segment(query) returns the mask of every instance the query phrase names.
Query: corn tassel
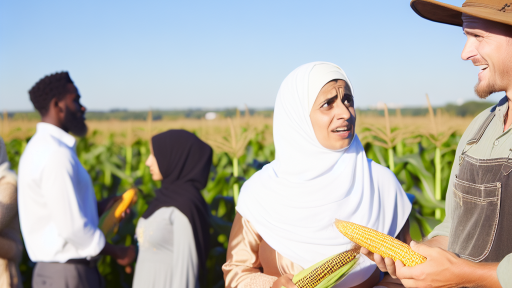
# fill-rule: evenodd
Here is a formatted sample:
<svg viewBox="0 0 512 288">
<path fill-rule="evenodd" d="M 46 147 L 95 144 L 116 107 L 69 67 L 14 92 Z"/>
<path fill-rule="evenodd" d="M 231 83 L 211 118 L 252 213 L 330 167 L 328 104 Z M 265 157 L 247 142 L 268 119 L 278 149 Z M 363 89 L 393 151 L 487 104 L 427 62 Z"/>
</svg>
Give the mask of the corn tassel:
<svg viewBox="0 0 512 288">
<path fill-rule="evenodd" d="M 134 204 L 136 201 L 136 188 L 131 188 L 125 192 L 122 196 L 122 198 L 115 202 L 101 217 L 99 221 L 99 226 L 102 231 L 107 239 L 108 240 L 112 238 L 117 231 L 120 222 L 122 218 L 122 214 L 128 209 L 130 205 Z"/>
<path fill-rule="evenodd" d="M 357 256 L 359 253 L 359 248 L 355 248 L 335 255 L 323 260 L 300 272 L 294 276 L 292 280 L 298 288 L 329 288 L 340 282 L 351 270 L 358 260 Z"/>
<path fill-rule="evenodd" d="M 405 266 L 414 266 L 423 263 L 427 260 L 424 256 L 412 250 L 410 246 L 390 236 L 370 228 L 366 227 L 350 222 L 336 219 L 335 225 L 340 232 L 350 240 L 374 253 L 381 255 L 383 257 L 387 257 L 391 258 L 395 261 L 400 260 Z"/>
</svg>

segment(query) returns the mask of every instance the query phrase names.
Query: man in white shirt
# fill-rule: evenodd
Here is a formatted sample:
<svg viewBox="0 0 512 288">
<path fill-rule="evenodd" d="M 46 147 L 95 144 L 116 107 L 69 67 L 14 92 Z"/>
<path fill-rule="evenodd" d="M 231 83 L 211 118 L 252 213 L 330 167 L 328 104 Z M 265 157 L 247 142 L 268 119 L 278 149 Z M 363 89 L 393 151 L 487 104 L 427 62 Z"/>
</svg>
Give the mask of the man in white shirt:
<svg viewBox="0 0 512 288">
<path fill-rule="evenodd" d="M 46 76 L 33 86 L 29 92 L 31 101 L 42 117 L 35 134 L 28 143 L 19 164 L 18 201 L 21 230 L 29 257 L 32 261 L 37 263 L 34 270 L 32 284 L 34 288 L 45 287 L 61 288 L 82 287 L 100 287 L 105 286 L 96 266 L 96 261 L 99 254 L 110 255 L 121 265 L 127 265 L 134 261 L 135 255 L 135 247 L 115 246 L 106 242 L 105 237 L 98 227 L 98 207 L 91 179 L 77 157 L 75 150 L 75 138 L 69 132 L 77 136 L 84 136 L 87 131 L 84 115 L 86 109 L 81 105 L 79 92 L 66 71 Z"/>
</svg>

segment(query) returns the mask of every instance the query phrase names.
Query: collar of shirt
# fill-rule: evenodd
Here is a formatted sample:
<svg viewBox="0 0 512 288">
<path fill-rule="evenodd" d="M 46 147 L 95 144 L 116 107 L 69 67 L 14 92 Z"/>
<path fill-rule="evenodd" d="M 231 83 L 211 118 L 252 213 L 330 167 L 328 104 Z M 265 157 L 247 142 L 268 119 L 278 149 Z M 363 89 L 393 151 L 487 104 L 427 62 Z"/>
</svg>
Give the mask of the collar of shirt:
<svg viewBox="0 0 512 288">
<path fill-rule="evenodd" d="M 44 122 L 39 122 L 36 127 L 36 131 L 37 133 L 41 133 L 48 134 L 58 139 L 71 148 L 74 148 L 76 143 L 76 139 L 71 135 L 60 128 L 52 124 Z"/>
<path fill-rule="evenodd" d="M 500 120 L 501 127 L 501 131 L 504 133 L 508 132 L 507 131 L 503 131 L 504 127 L 504 122 L 505 116 L 508 112 L 508 100 L 507 96 L 504 96 L 498 103 L 496 109 L 496 118 Z"/>
</svg>

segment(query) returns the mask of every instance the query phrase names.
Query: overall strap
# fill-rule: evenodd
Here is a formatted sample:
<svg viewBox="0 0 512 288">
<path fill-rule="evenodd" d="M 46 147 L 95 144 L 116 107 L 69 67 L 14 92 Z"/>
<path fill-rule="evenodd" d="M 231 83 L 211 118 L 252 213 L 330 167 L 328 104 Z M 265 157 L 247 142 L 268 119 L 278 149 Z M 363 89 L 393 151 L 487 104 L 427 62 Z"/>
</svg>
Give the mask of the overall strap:
<svg viewBox="0 0 512 288">
<path fill-rule="evenodd" d="M 481 138 L 488 127 L 495 116 L 495 111 L 493 112 L 491 112 L 486 118 L 482 124 L 473 136 L 472 138 L 467 141 L 466 145 L 474 145 L 478 143 Z"/>
<path fill-rule="evenodd" d="M 478 143 L 481 138 L 488 127 L 495 116 L 495 110 L 489 114 L 478 129 L 477 130 L 473 136 L 467 141 L 466 146 L 461 153 L 460 157 L 459 158 L 459 166 L 461 165 L 464 160 L 465 155 L 467 151 L 471 149 L 474 145 Z"/>
</svg>

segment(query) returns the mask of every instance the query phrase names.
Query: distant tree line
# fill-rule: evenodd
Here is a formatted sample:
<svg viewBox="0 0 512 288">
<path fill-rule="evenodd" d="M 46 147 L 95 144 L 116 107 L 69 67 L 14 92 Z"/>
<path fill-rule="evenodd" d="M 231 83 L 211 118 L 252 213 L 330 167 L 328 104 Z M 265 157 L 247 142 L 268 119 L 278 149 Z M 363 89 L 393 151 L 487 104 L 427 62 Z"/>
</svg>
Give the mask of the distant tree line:
<svg viewBox="0 0 512 288">
<path fill-rule="evenodd" d="M 468 116 L 475 116 L 484 110 L 497 103 L 485 101 L 470 101 L 460 105 L 452 104 L 448 104 L 444 106 L 432 107 L 436 110 L 441 109 L 443 113 L 445 113 L 449 115 L 465 117 Z M 408 107 L 399 109 L 402 116 L 423 116 L 428 114 L 428 107 Z M 376 109 L 358 109 L 357 111 L 358 115 L 379 115 L 384 116 L 384 111 Z M 391 115 L 397 115 L 397 109 L 390 108 L 388 113 Z"/>
<path fill-rule="evenodd" d="M 213 110 L 195 109 L 173 110 L 152 110 L 152 117 L 155 121 L 164 119 L 169 120 L 183 118 L 190 118 L 199 119 L 204 118 L 205 114 L 211 111 L 217 113 L 218 117 L 231 117 L 235 116 L 237 112 L 237 108 L 228 108 L 226 109 Z M 113 109 L 109 111 L 87 111 L 86 118 L 92 120 L 108 120 L 112 119 L 121 120 L 147 120 L 148 115 L 148 111 L 131 111 L 124 109 Z M 444 106 L 434 107 L 434 109 L 440 108 L 443 112 L 450 115 L 466 117 L 467 116 L 475 116 L 482 111 L 496 103 L 491 102 L 480 101 L 470 101 L 460 105 L 452 104 L 448 104 Z M 7 114 L 9 119 L 18 120 L 24 119 L 27 120 L 36 120 L 40 118 L 38 112 L 7 112 L 0 116 L 3 119 Z M 428 111 L 427 107 L 411 107 L 399 109 L 402 116 L 422 116 L 427 115 Z M 272 117 L 273 113 L 273 109 L 248 109 L 250 115 L 259 115 L 267 117 Z M 384 115 L 384 111 L 376 109 L 357 109 L 358 115 Z M 396 115 L 397 109 L 390 108 L 389 111 L 390 115 Z M 246 111 L 242 110 L 238 112 L 244 117 Z"/>
</svg>

